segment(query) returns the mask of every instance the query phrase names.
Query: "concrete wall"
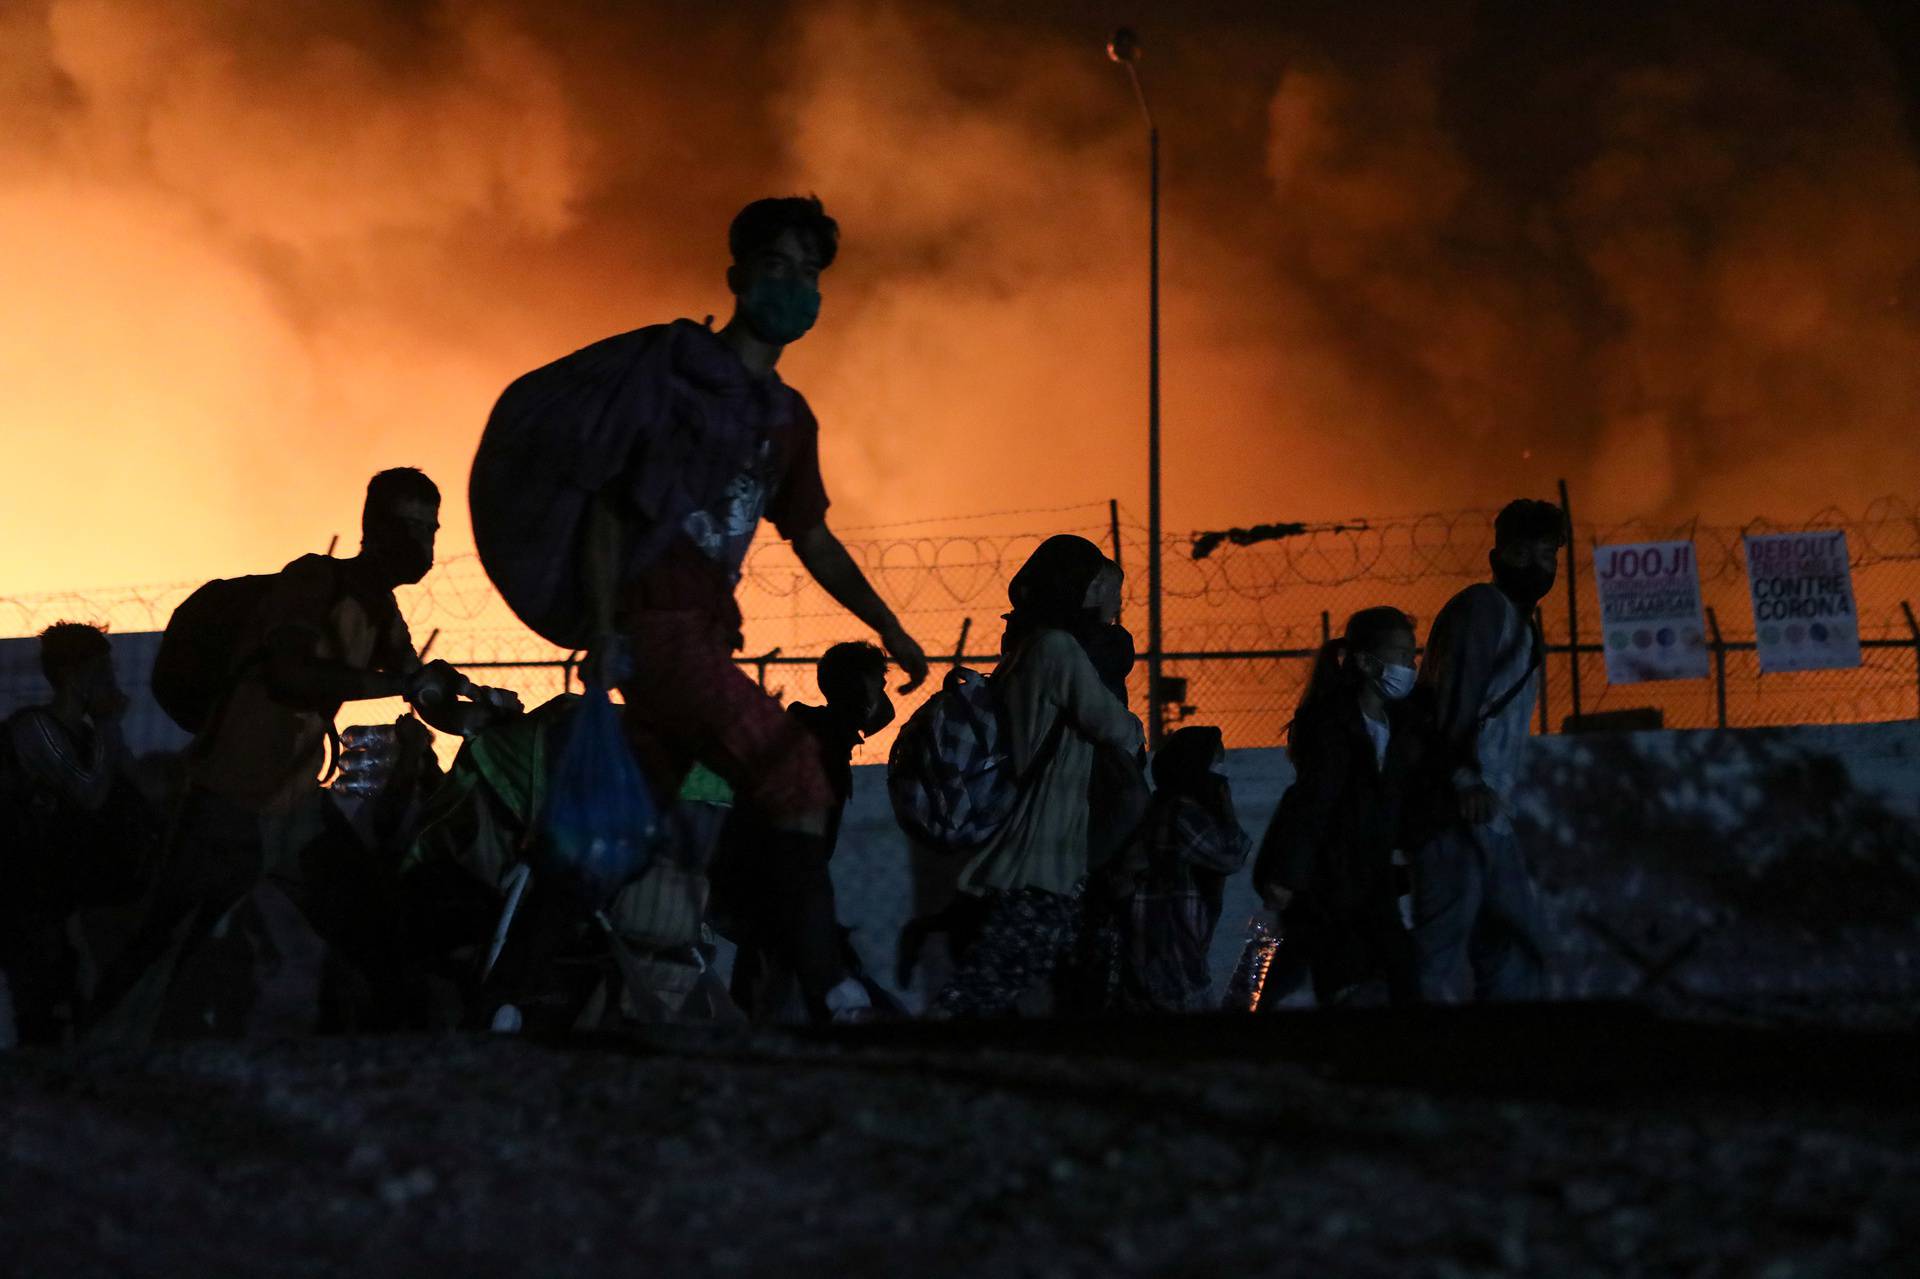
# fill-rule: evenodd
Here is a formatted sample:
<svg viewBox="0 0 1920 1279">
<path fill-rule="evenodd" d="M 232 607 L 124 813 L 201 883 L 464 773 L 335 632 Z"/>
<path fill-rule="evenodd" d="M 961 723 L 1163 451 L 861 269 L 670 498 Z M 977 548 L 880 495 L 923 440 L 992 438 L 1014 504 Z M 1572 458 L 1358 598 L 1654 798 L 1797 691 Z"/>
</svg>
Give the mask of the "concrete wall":
<svg viewBox="0 0 1920 1279">
<path fill-rule="evenodd" d="M 1692 942 L 1691 956 L 1676 972 L 1690 996 L 1738 998 L 1760 991 L 1875 1000 L 1920 990 L 1920 722 L 1873 725 L 1536 737 L 1517 823 L 1542 893 L 1557 995 L 1604 996 L 1635 994 L 1643 970 L 1615 948 L 1622 942 L 1654 961 Z M 888 808 L 881 768 L 861 767 L 834 868 L 842 917 L 875 975 L 891 978 L 894 942 L 905 919 L 938 907 L 950 894 L 954 865 L 910 852 Z M 1293 774 L 1283 750 L 1232 751 L 1227 766 L 1243 827 L 1258 841 Z M 1223 991 L 1257 901 L 1245 872 L 1231 881 L 1212 957 L 1216 988 Z M 918 983 L 901 996 L 917 1007 L 928 991 Z"/>
<path fill-rule="evenodd" d="M 1650 962 L 1692 946 L 1677 974 L 1691 995 L 1740 999 L 1757 992 L 1796 992 L 1808 1001 L 1915 999 L 1920 989 L 1920 722 L 1535 738 L 1517 822 L 1540 886 L 1559 995 L 1600 996 L 1634 994 L 1644 974 L 1623 946 Z M 895 940 L 908 917 L 938 909 L 951 894 L 955 865 L 910 851 L 891 816 L 880 766 L 857 768 L 855 794 L 834 865 L 842 915 L 875 976 L 891 978 Z M 147 682 L 158 634 L 112 635 L 117 671 L 132 701 L 125 727 L 135 755 L 161 757 L 187 741 L 152 700 Z M 1243 826 L 1257 842 L 1293 775 L 1284 751 L 1268 749 L 1231 752 L 1228 769 Z M 0 714 L 46 698 L 36 639 L 0 639 Z M 1223 989 L 1257 901 L 1244 873 L 1231 881 L 1212 958 L 1217 989 Z M 916 1008 L 940 973 L 942 956 L 936 944 L 920 988 L 899 993 Z"/>
</svg>

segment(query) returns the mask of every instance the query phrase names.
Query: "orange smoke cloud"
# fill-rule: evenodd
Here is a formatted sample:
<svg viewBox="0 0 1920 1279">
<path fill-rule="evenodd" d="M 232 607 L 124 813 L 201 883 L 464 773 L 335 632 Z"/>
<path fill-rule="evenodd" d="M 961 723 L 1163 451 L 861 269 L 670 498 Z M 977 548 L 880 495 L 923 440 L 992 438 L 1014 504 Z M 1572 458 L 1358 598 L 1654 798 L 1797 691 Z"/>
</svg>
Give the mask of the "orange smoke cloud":
<svg viewBox="0 0 1920 1279">
<path fill-rule="evenodd" d="M 199 576 L 278 563 L 339 533 L 351 546 L 360 484 L 376 466 L 423 457 L 451 489 L 461 478 L 459 437 L 484 415 L 496 378 L 485 325 L 463 329 L 454 318 L 467 299 L 452 252 L 466 235 L 497 243 L 551 237 L 567 228 L 580 182 L 556 64 L 496 15 L 474 9 L 423 34 L 432 56 L 382 61 L 365 26 L 287 33 L 280 10 L 260 7 L 61 0 L 10 16 L 5 106 L 11 121 L 8 179 L 0 179 L 0 230 L 10 257 L 0 328 L 0 417 L 8 426 L 15 478 L 0 567 L 9 590 Z"/>
<path fill-rule="evenodd" d="M 844 226 L 822 326 L 786 367 L 823 418 L 829 486 L 845 524 L 1106 498 L 1144 506 L 1144 138 L 1124 81 L 1103 59 L 1097 27 L 1008 7 L 849 3 L 734 9 L 457 0 L 403 11 L 375 1 L 24 0 L 0 11 L 1 403 L 14 479 L 0 534 L 0 592 L 197 577 L 267 567 L 354 531 L 361 482 L 379 466 L 418 463 L 457 495 L 490 400 L 516 372 L 608 332 L 723 309 L 724 223 L 739 203 L 771 191 L 818 190 Z M 1913 475 L 1920 179 L 1893 69 L 1847 6 L 1808 5 L 1770 44 L 1740 11 L 1672 23 L 1646 39 L 1534 40 L 1523 74 L 1501 59 L 1514 31 L 1479 29 L 1468 5 L 1386 35 L 1359 20 L 1219 17 L 1190 5 L 1149 27 L 1147 72 L 1165 136 L 1169 527 L 1484 504 L 1570 476 L 1587 514 L 1746 514 L 1863 502 Z M 448 502 L 446 549 L 468 544 L 463 502 Z M 1816 38 L 1841 51 L 1803 65 L 1792 53 Z"/>
<path fill-rule="evenodd" d="M 1268 165 L 1282 212 L 1280 296 L 1303 309 L 1317 350 L 1374 383 L 1332 418 L 1425 463 L 1444 490 L 1493 501 L 1556 472 L 1571 478 L 1585 515 L 1796 519 L 1827 501 L 1860 509 L 1875 495 L 1910 484 L 1920 449 L 1910 423 L 1920 396 L 1920 262 L 1910 229 L 1920 217 L 1920 166 L 1897 72 L 1857 6 L 1820 4 L 1764 14 L 1701 5 L 1637 27 L 1548 10 L 1478 27 L 1466 12 L 1394 43 L 1303 42 L 1271 103 Z M 1551 470 L 1518 465 L 1529 451 Z"/>
</svg>

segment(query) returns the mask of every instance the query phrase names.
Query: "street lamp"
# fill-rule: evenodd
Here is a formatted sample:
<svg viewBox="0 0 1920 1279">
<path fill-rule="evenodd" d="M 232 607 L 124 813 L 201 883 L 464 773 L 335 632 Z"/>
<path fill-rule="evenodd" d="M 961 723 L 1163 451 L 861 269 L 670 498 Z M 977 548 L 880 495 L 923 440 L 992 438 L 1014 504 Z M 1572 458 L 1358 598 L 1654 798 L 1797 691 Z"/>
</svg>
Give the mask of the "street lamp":
<svg viewBox="0 0 1920 1279">
<path fill-rule="evenodd" d="M 1126 70 L 1148 128 L 1150 220 L 1149 257 L 1149 389 L 1148 420 L 1149 511 L 1148 746 L 1157 749 L 1163 732 L 1162 672 L 1163 635 L 1162 614 L 1161 451 L 1160 407 L 1159 160 L 1158 132 L 1138 68 L 1141 49 L 1137 35 L 1131 28 L 1116 28 L 1107 45 L 1108 57 Z"/>
</svg>

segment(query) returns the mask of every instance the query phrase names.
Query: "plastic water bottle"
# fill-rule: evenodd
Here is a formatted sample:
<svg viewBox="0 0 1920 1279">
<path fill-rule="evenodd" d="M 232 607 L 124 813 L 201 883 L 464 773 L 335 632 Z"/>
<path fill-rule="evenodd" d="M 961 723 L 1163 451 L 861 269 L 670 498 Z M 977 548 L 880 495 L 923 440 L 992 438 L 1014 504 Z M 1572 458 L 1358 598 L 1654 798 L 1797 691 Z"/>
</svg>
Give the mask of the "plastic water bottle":
<svg viewBox="0 0 1920 1279">
<path fill-rule="evenodd" d="M 1282 931 L 1278 914 L 1264 909 L 1255 912 L 1249 919 L 1246 940 L 1230 981 L 1222 1008 L 1234 1011 L 1253 1011 L 1257 1009 L 1267 976 L 1282 939 Z"/>
<path fill-rule="evenodd" d="M 384 769 L 353 763 L 354 757 L 346 755 L 343 759 L 340 771 L 329 786 L 331 790 L 339 795 L 366 797 L 378 794 L 384 787 L 386 778 Z"/>
<path fill-rule="evenodd" d="M 377 794 L 385 787 L 392 773 L 396 754 L 396 733 L 393 725 L 357 725 L 341 732 L 340 770 L 330 787 L 338 793 L 351 796 L 369 796 Z"/>
<path fill-rule="evenodd" d="M 343 754 L 342 767 L 347 767 L 348 757 L 357 757 L 364 761 L 386 762 L 391 760 L 396 747 L 396 730 L 393 725 L 354 725 L 340 732 L 340 740 Z"/>
</svg>

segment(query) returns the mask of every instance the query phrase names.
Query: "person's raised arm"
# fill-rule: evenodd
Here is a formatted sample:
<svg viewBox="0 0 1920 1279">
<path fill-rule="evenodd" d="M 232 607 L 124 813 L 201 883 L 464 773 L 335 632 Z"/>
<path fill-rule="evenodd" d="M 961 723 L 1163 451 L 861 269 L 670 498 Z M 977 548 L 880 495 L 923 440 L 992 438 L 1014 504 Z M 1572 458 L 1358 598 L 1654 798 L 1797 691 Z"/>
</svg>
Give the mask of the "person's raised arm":
<svg viewBox="0 0 1920 1279">
<path fill-rule="evenodd" d="M 500 720 L 521 714 L 523 709 L 518 695 L 510 690 L 478 687 L 447 662 L 436 661 L 418 666 L 415 673 L 416 686 L 404 695 L 420 719 L 437 731 L 466 737 Z M 463 694 L 472 700 L 459 700 Z"/>
<path fill-rule="evenodd" d="M 266 682 L 276 701 L 302 709 L 324 711 L 348 702 L 407 696 L 413 676 L 399 672 L 361 669 L 319 656 L 320 638 L 318 632 L 305 626 L 284 626 L 271 633 L 266 640 Z"/>
<path fill-rule="evenodd" d="M 588 507 L 582 545 L 581 578 L 593 641 L 599 643 L 617 634 L 617 609 L 623 532 L 620 518 L 604 491 L 592 499 Z"/>
<path fill-rule="evenodd" d="M 624 535 L 623 521 L 604 489 L 592 498 L 586 511 L 578 567 L 588 622 L 589 648 L 581 673 L 584 680 L 607 688 L 617 684 L 622 677 L 620 652 L 623 638 L 617 624 Z"/>
<path fill-rule="evenodd" d="M 292 623 L 277 628 L 266 637 L 265 677 L 274 700 L 302 709 L 326 712 L 346 703 L 395 697 L 407 700 L 427 723 L 440 731 L 465 735 L 497 717 L 518 711 L 517 698 L 503 694 L 496 703 L 460 702 L 461 694 L 473 691 L 467 679 L 446 661 L 420 663 L 396 618 L 397 632 L 374 668 L 366 669 L 320 656 L 321 632 L 311 625 Z"/>
<path fill-rule="evenodd" d="M 899 691 L 910 692 L 919 686 L 928 675 L 928 662 L 920 645 L 908 634 L 890 608 L 881 599 L 844 546 L 822 520 L 791 539 L 795 553 L 809 573 L 830 596 L 876 633 L 886 651 L 904 669 L 909 681 Z"/>
<path fill-rule="evenodd" d="M 396 608 L 387 618 L 372 664 L 376 669 L 399 674 L 408 682 L 405 697 L 420 719 L 438 731 L 465 737 L 498 720 L 521 713 L 519 697 L 509 690 L 478 688 L 446 661 L 423 662 L 414 645 L 404 617 Z"/>
</svg>

